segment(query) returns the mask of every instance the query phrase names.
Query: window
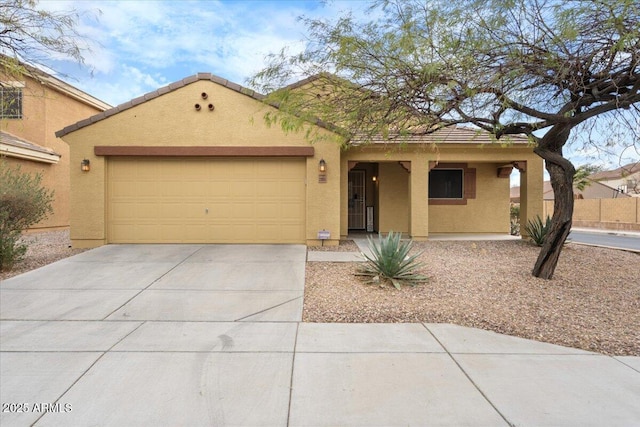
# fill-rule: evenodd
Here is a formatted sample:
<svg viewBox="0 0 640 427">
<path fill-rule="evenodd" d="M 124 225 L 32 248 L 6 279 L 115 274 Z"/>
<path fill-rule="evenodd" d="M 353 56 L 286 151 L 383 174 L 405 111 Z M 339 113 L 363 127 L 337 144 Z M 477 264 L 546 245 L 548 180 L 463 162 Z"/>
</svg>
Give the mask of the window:
<svg viewBox="0 0 640 427">
<path fill-rule="evenodd" d="M 1 82 L 0 85 L 0 118 L 7 119 L 21 119 L 22 117 L 23 85 L 18 82 L 14 83 Z"/>
<path fill-rule="evenodd" d="M 467 205 L 467 200 L 476 198 L 476 169 L 468 167 L 467 163 L 445 163 L 435 164 L 430 165 L 429 178 L 429 192 L 428 196 L 430 205 Z"/>
<path fill-rule="evenodd" d="M 429 172 L 429 198 L 434 199 L 463 199 L 463 169 L 435 169 Z"/>
</svg>

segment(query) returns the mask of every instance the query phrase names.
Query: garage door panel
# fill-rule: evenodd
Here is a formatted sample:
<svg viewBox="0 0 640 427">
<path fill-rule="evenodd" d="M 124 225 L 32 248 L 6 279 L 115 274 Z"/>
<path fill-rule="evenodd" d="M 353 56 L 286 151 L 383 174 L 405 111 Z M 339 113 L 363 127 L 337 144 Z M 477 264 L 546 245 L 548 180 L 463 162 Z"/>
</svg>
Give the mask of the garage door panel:
<svg viewBox="0 0 640 427">
<path fill-rule="evenodd" d="M 204 243 L 305 243 L 305 180 L 306 168 L 304 159 L 220 159 L 110 158 L 108 164 L 108 238 L 110 243 Z"/>
</svg>

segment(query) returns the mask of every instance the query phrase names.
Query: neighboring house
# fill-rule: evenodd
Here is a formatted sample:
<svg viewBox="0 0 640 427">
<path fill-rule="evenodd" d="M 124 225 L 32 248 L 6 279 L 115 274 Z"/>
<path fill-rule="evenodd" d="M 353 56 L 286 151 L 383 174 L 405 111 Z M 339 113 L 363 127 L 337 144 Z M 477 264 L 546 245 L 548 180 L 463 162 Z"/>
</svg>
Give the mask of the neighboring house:
<svg viewBox="0 0 640 427">
<path fill-rule="evenodd" d="M 44 186 L 54 190 L 53 214 L 33 227 L 38 229 L 65 227 L 69 227 L 69 198 L 70 184 L 69 171 L 70 165 L 69 146 L 63 141 L 56 138 L 54 132 L 60 128 L 108 109 L 109 105 L 54 77 L 30 67 L 26 67 L 27 73 L 18 78 L 0 74 L 0 160 L 10 165 L 20 165 L 23 172 L 42 173 Z"/>
<path fill-rule="evenodd" d="M 508 145 L 494 143 L 487 134 L 464 128 L 445 129 L 431 135 L 412 137 L 401 145 L 382 140 L 362 145 L 353 140 L 345 149 L 338 144 L 329 126 L 315 125 L 319 135 L 327 137 L 311 144 L 302 133 L 286 133 L 278 126 L 268 126 L 262 118 L 275 108 L 262 102 L 264 96 L 206 72 L 179 81 L 55 132 L 71 147 L 71 237 L 75 247 L 92 247 L 110 243 L 264 243 L 335 244 L 353 230 L 400 231 L 417 240 L 425 240 L 433 233 L 509 233 L 509 174 L 514 166 L 519 168 L 522 188 L 521 215 L 524 219 L 542 214 L 542 162 L 524 138 L 513 138 Z M 79 165 L 86 160 L 90 170 L 82 171 Z"/>
<path fill-rule="evenodd" d="M 630 195 L 622 193 L 614 188 L 596 181 L 587 178 L 588 184 L 583 190 L 581 190 L 574 186 L 574 199 L 606 199 L 625 198 L 630 197 Z M 555 199 L 554 192 L 550 181 L 543 181 L 543 200 L 547 201 L 551 201 Z M 510 191 L 511 203 L 519 203 L 520 195 L 520 186 L 513 186 Z"/>
<path fill-rule="evenodd" d="M 634 197 L 640 197 L 640 162 L 636 162 L 634 163 L 630 163 L 614 170 L 598 172 L 589 176 L 589 179 L 593 180 L 612 188 L 620 193 L 627 194 Z"/>
</svg>

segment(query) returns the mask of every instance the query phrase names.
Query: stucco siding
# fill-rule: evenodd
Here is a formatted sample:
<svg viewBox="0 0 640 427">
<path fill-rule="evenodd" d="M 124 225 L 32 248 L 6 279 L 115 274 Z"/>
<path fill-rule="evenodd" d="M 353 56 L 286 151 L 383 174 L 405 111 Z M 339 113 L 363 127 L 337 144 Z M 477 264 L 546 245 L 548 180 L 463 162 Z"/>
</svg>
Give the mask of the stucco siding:
<svg viewBox="0 0 640 427">
<path fill-rule="evenodd" d="M 53 212 L 49 217 L 33 226 L 32 229 L 68 227 L 70 223 L 70 170 L 72 166 L 70 162 L 69 147 L 64 141 L 55 137 L 55 132 L 63 127 L 88 117 L 99 112 L 97 109 L 63 94 L 29 77 L 21 79 L 26 83 L 23 92 L 23 119 L 2 120 L 2 128 L 8 132 L 18 137 L 51 149 L 61 156 L 57 164 L 47 165 L 32 161 L 20 161 L 10 157 L 5 158 L 10 163 L 19 163 L 24 165 L 23 170 L 32 170 L 42 172 L 42 184 L 46 187 L 55 191 L 54 200 L 52 204 Z M 81 168 L 78 162 L 77 169 Z"/>
<path fill-rule="evenodd" d="M 430 205 L 429 233 L 509 233 L 509 179 L 496 177 L 498 164 L 492 163 L 468 163 L 467 168 L 476 168 L 476 198 L 467 200 L 467 205 Z"/>
<path fill-rule="evenodd" d="M 409 173 L 397 162 L 390 163 L 386 162 L 379 163 L 379 231 L 385 233 L 390 231 L 408 233 L 409 231 L 409 212 L 410 208 L 409 189 Z"/>
<path fill-rule="evenodd" d="M 178 147 L 205 146 L 260 147 L 310 146 L 303 133 L 284 133 L 278 124 L 268 128 L 264 121 L 264 114 L 272 108 L 252 98 L 210 81 L 197 81 L 179 89 L 169 92 L 70 133 L 62 138 L 71 145 L 71 163 L 79 165 L 83 158 L 91 160 L 91 172 L 81 172 L 79 168 L 72 168 L 72 199 L 71 236 L 75 246 L 94 246 L 108 242 L 106 235 L 106 195 L 108 157 L 95 155 L 94 146 L 173 146 Z M 324 244 L 337 244 L 340 234 L 340 167 L 340 149 L 332 133 L 318 127 L 316 131 L 327 138 L 313 145 L 314 155 L 305 159 L 306 183 L 306 239 L 309 244 L 317 243 L 318 231 L 327 230 L 332 238 Z M 327 163 L 326 182 L 318 182 L 318 162 L 322 159 Z M 193 107 L 196 103 L 201 104 L 200 112 Z M 209 112 L 208 103 L 214 104 L 214 110 Z M 208 94 L 206 99 L 202 99 L 202 93 Z"/>
</svg>

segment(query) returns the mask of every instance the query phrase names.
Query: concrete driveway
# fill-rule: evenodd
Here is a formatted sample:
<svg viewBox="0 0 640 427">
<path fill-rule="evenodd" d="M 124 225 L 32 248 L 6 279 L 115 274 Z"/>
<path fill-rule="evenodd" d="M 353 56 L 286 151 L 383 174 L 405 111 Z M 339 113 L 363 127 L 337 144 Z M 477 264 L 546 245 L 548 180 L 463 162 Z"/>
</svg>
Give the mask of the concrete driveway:
<svg viewBox="0 0 640 427">
<path fill-rule="evenodd" d="M 421 324 L 301 324 L 306 250 L 304 246 L 198 245 L 115 245 L 102 247 L 1 282 L 0 287 L 0 375 L 1 426 L 300 426 L 317 425 L 368 426 L 376 425 L 507 426 L 631 426 L 640 424 L 640 357 L 613 357 L 451 325 Z"/>
</svg>

